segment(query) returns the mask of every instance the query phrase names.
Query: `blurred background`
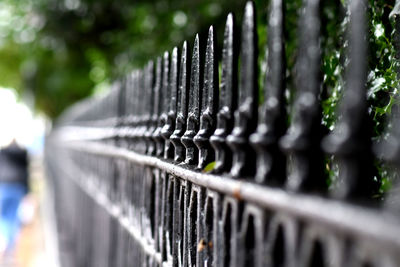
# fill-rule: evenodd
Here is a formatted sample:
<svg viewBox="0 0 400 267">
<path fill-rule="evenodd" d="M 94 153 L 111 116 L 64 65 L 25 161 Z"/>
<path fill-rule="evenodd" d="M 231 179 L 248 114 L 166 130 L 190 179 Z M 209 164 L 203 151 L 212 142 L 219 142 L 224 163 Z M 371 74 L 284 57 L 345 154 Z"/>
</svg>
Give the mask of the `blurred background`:
<svg viewBox="0 0 400 267">
<path fill-rule="evenodd" d="M 37 214 L 30 227 L 23 228 L 22 236 L 18 251 L 20 266 L 55 266 L 54 259 L 48 257 L 45 240 L 50 240 L 50 251 L 54 244 L 45 232 L 53 226 L 42 226 L 47 222 L 41 218 L 51 215 L 42 212 L 43 205 L 47 205 L 44 187 L 41 156 L 45 136 L 57 118 L 67 107 L 88 96 L 99 95 L 108 90 L 112 81 L 124 75 L 176 46 L 180 47 L 185 39 L 192 45 L 195 33 L 200 33 L 203 43 L 210 24 L 216 25 L 218 51 L 221 51 L 223 32 L 228 12 L 234 12 L 239 25 L 245 0 L 156 0 L 152 1 L 142 0 L 0 0 L 0 146 L 7 145 L 14 136 L 22 146 L 28 147 L 31 160 L 31 174 L 33 191 L 36 196 Z M 368 0 L 370 57 L 369 62 L 368 89 L 369 112 L 374 122 L 374 138 L 380 138 L 393 107 L 398 107 L 398 82 L 397 75 L 399 62 L 393 40 L 393 23 L 388 16 L 395 6 L 395 0 Z M 324 19 L 321 43 L 323 48 L 322 61 L 323 86 L 321 96 L 324 116 L 322 122 L 330 131 L 336 126 L 336 107 L 343 90 L 347 42 L 345 38 L 348 15 L 346 11 L 348 0 L 324 0 L 321 10 Z M 287 78 L 287 103 L 293 100 L 295 64 L 297 53 L 297 20 L 301 7 L 302 0 L 284 1 L 286 12 L 286 63 L 288 67 Z M 256 0 L 259 41 L 260 88 L 263 88 L 266 69 L 266 53 L 268 1 Z M 376 179 L 381 186 L 375 197 L 379 198 L 390 186 L 392 178 L 381 163 L 376 162 L 378 173 Z M 335 168 L 326 168 L 334 178 Z"/>
<path fill-rule="evenodd" d="M 51 119 L 55 118 L 68 106 L 80 99 L 107 89 L 111 81 L 136 67 L 140 67 L 166 50 L 172 50 L 173 46 L 180 46 L 183 40 L 187 39 L 191 42 L 197 32 L 206 33 L 210 24 L 218 25 L 220 39 L 228 12 L 235 11 L 240 15 L 246 1 L 237 0 L 201 1 L 160 0 L 154 1 L 104 0 L 100 1 L 84 0 L 1 0 L 0 5 L 0 85 L 6 87 L 15 89 L 21 97 L 31 103 L 34 110 L 43 113 Z M 265 14 L 267 6 L 263 3 L 261 12 Z"/>
</svg>

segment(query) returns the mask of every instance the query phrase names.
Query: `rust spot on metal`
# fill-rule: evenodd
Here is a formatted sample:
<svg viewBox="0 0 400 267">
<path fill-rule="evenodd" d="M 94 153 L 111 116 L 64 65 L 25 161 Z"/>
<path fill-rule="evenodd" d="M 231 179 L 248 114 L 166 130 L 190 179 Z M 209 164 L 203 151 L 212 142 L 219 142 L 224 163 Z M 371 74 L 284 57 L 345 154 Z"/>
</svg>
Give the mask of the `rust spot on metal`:
<svg viewBox="0 0 400 267">
<path fill-rule="evenodd" d="M 200 240 L 197 247 L 197 251 L 199 252 L 203 251 L 206 247 L 207 244 L 205 240 L 203 238 L 201 239 Z"/>
<path fill-rule="evenodd" d="M 237 187 L 233 190 L 233 197 L 237 199 L 237 200 L 241 200 L 242 198 L 240 191 L 241 191 L 240 187 L 241 186 Z"/>
</svg>

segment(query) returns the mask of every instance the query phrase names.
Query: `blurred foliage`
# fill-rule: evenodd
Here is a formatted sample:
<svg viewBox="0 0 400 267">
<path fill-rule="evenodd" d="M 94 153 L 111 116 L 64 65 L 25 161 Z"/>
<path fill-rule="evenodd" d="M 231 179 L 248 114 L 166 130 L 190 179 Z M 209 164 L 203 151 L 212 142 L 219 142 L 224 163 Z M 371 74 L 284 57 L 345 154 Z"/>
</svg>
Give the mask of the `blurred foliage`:
<svg viewBox="0 0 400 267">
<path fill-rule="evenodd" d="M 206 0 L 182 1 L 178 0 L 136 1 L 121 0 L 117 1 L 107 0 L 98 1 L 88 0 L 2 0 L 0 4 L 0 54 L 2 60 L 0 64 L 0 86 L 16 88 L 20 93 L 30 91 L 35 97 L 35 108 L 44 112 L 51 118 L 55 118 L 69 105 L 93 93 L 108 88 L 109 83 L 133 68 L 143 66 L 145 62 L 161 54 L 166 50 L 171 50 L 173 46 L 180 46 L 186 38 L 190 43 L 197 32 L 204 37 L 210 24 L 218 25 L 217 30 L 218 36 L 222 35 L 226 17 L 229 11 L 235 11 L 239 15 L 244 5 L 244 1 L 223 0 L 219 1 Z"/>
</svg>

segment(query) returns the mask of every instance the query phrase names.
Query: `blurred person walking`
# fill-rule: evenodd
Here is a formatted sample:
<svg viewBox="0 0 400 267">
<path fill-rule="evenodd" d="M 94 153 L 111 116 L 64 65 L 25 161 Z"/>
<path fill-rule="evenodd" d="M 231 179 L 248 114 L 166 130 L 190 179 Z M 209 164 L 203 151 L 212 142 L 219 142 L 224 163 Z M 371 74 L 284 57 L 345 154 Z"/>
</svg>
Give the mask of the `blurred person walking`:
<svg viewBox="0 0 400 267">
<path fill-rule="evenodd" d="M 19 146 L 14 138 L 9 145 L 1 149 L 0 150 L 0 251 L 2 258 L 12 253 L 15 245 L 16 238 L 20 229 L 20 220 L 18 214 L 18 209 L 22 200 L 27 194 L 29 190 L 28 175 L 28 154 L 26 149 Z"/>
</svg>

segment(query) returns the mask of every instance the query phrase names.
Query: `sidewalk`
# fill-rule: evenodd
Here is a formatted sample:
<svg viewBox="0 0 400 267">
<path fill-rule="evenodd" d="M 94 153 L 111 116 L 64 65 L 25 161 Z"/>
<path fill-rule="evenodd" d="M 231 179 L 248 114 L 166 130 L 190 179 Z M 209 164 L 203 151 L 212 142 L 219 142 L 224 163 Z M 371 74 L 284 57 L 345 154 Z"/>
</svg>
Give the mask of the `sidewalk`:
<svg viewBox="0 0 400 267">
<path fill-rule="evenodd" d="M 55 231 L 51 230 L 51 210 L 52 206 L 49 202 L 51 199 L 48 194 L 44 177 L 42 161 L 38 159 L 32 159 L 30 170 L 31 193 L 30 202 L 34 208 L 34 215 L 31 221 L 27 224 L 22 226 L 21 231 L 18 237 L 15 252 L 12 257 L 0 263 L 0 267 L 57 267 L 54 257 L 54 244 L 55 240 L 54 236 Z M 50 243 L 49 239 L 54 239 Z"/>
</svg>

